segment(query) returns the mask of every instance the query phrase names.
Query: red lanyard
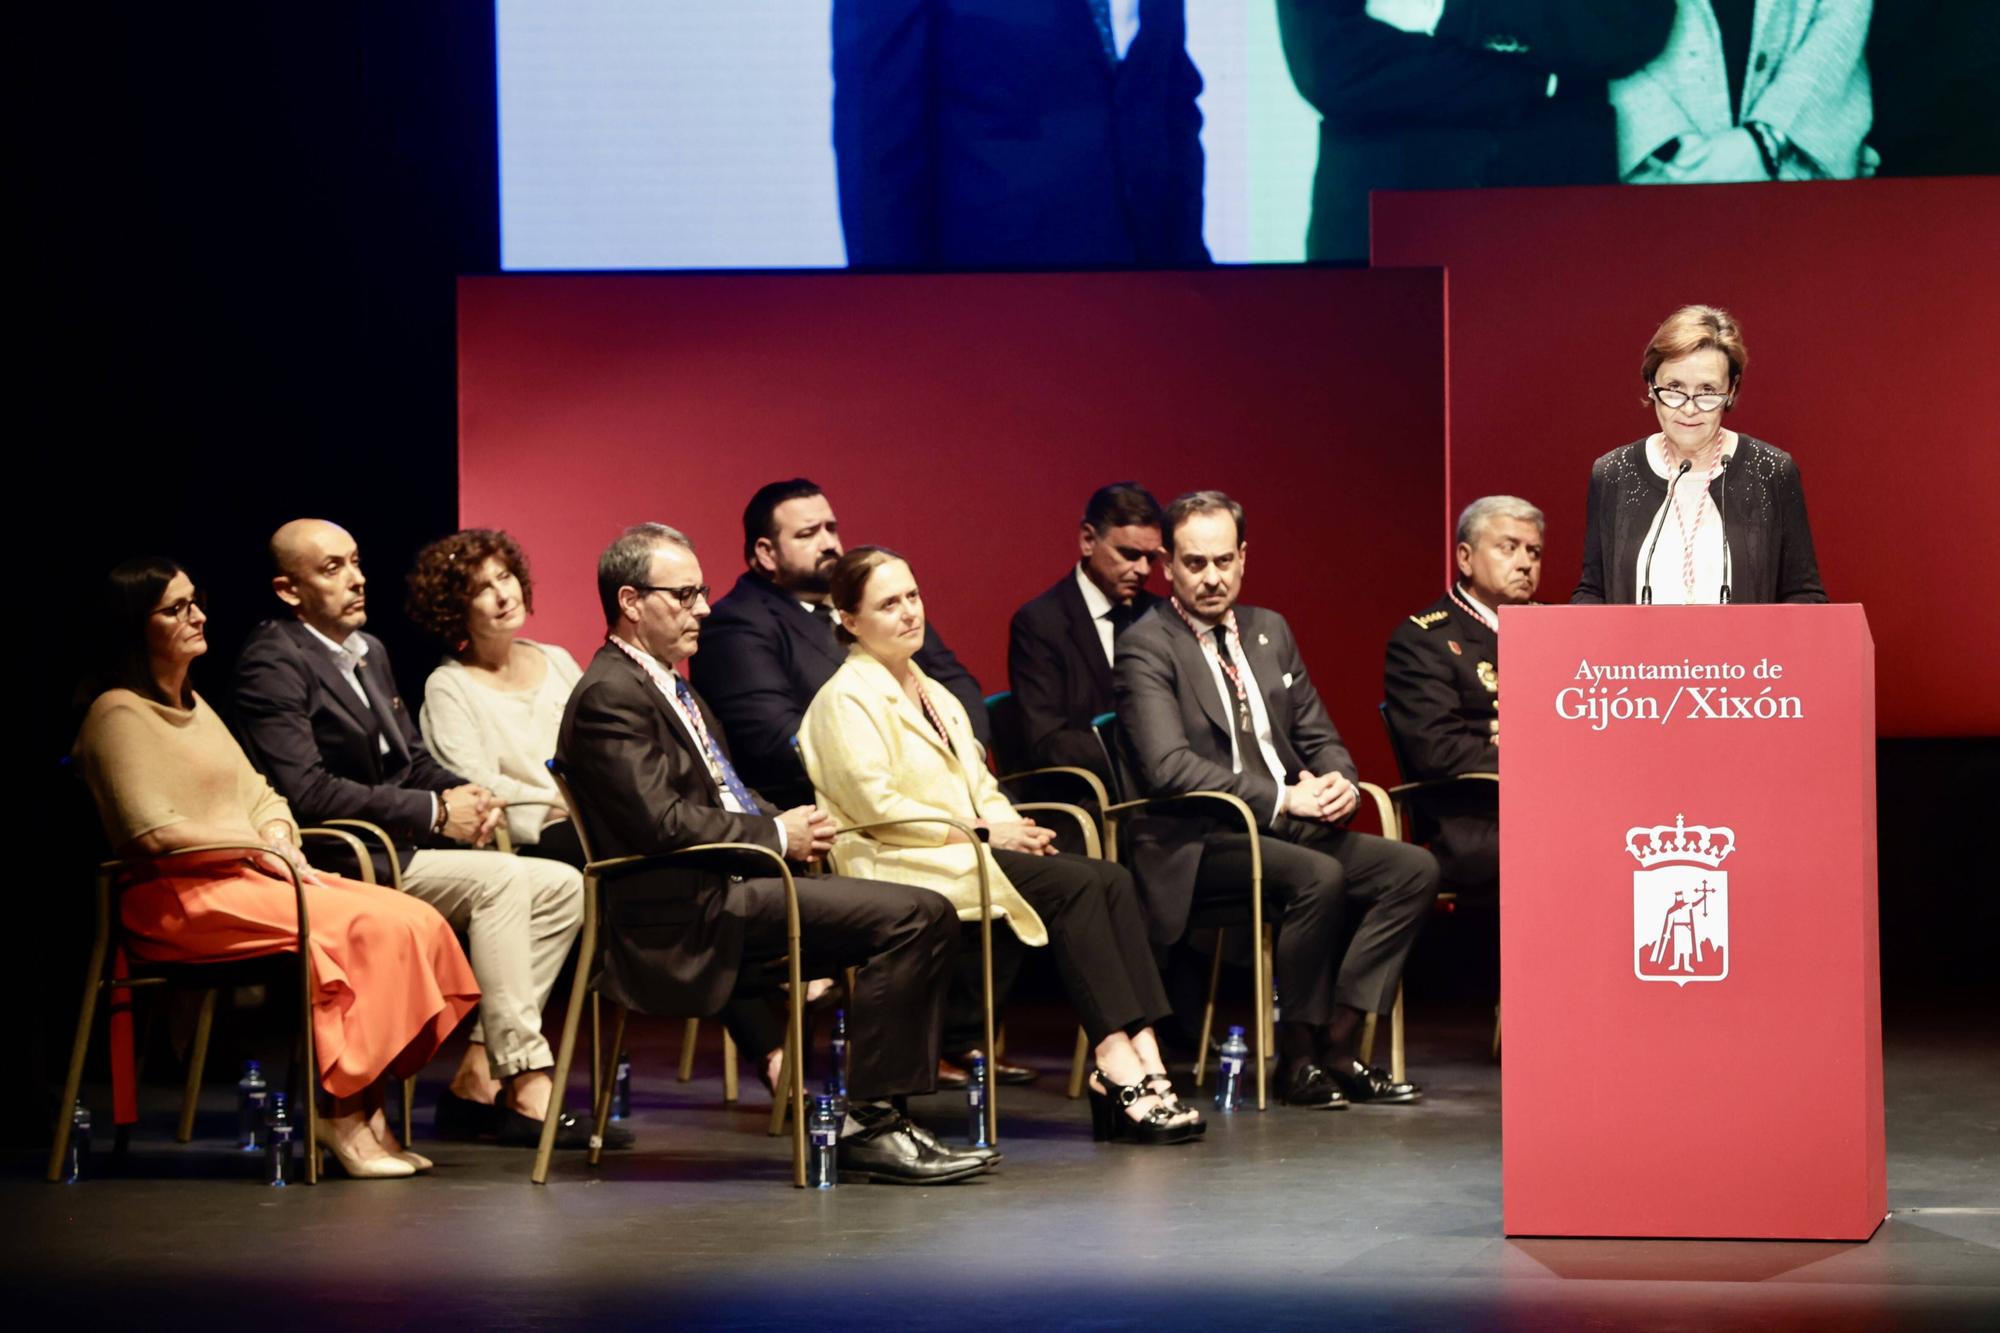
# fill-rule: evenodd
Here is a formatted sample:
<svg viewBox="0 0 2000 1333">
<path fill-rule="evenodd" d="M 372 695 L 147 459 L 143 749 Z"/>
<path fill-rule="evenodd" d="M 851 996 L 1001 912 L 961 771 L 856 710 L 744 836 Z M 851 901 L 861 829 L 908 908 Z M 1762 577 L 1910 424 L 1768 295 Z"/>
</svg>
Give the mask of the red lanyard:
<svg viewBox="0 0 2000 1333">
<path fill-rule="evenodd" d="M 1205 654 L 1212 652 L 1233 688 L 1237 703 L 1237 720 L 1239 729 L 1247 733 L 1254 731 L 1248 704 L 1248 693 L 1239 670 L 1232 660 L 1232 656 L 1244 654 L 1233 608 L 1226 612 L 1221 623 L 1233 648 L 1233 653 L 1225 653 L 1205 634 L 1199 630 L 1176 597 L 1169 600 L 1173 608 L 1201 644 Z"/>
</svg>

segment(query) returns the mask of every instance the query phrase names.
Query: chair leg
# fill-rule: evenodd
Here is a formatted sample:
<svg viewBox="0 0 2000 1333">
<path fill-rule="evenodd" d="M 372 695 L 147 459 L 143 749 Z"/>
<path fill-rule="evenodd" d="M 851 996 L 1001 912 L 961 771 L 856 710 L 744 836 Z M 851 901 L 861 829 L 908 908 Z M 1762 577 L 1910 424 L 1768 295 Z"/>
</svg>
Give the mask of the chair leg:
<svg viewBox="0 0 2000 1333">
<path fill-rule="evenodd" d="M 1492 1039 L 1492 1059 L 1497 1063 L 1501 1058 L 1501 1006 L 1496 1001 L 1495 1012 L 1495 1021 Z"/>
<path fill-rule="evenodd" d="M 400 1079 L 401 1125 L 401 1138 L 406 1147 L 414 1141 L 414 1110 L 415 1076 Z"/>
<path fill-rule="evenodd" d="M 1404 1082 L 1406 1075 L 1404 1011 L 1404 993 L 1400 980 L 1390 1018 L 1390 1076 L 1393 1081 Z"/>
<path fill-rule="evenodd" d="M 99 981 L 103 964 L 104 950 L 101 941 L 94 950 L 87 973 L 69 1065 L 66 1073 L 62 1096 L 56 1111 L 52 1147 L 45 1178 L 53 1183 L 62 1179 L 72 1122 L 73 1108 L 76 1103 L 99 991 Z"/>
<path fill-rule="evenodd" d="M 739 1052 L 732 1035 L 724 1028 L 722 1057 L 723 1097 L 725 1104 L 733 1104 L 739 1100 Z"/>
<path fill-rule="evenodd" d="M 590 1000 L 592 1056 L 591 1065 L 590 1102 L 594 1106 L 604 1079 L 603 1075 L 602 1020 L 601 1016 L 602 1004 L 601 996 L 593 992 Z"/>
<path fill-rule="evenodd" d="M 196 1024 L 189 1051 L 181 1112 L 176 1134 L 176 1142 L 184 1144 L 191 1141 L 218 993 L 215 988 L 204 991 L 197 1014 Z"/>
<path fill-rule="evenodd" d="M 1081 1097 L 1087 1072 L 1087 1061 L 1090 1049 L 1086 1031 L 1080 1027 L 1077 1034 L 1067 1092 L 1069 1100 L 1075 1100 Z"/>
<path fill-rule="evenodd" d="M 600 1165 L 604 1128 L 608 1124 L 615 1079 L 608 1078 L 601 1080 L 593 1105 L 593 1125 L 596 1131 L 592 1137 L 587 1157 L 588 1165 L 593 1168 Z M 616 1012 L 610 1049 L 615 1052 L 622 1047 L 629 1012 L 623 1005 L 613 1004 Z"/>
<path fill-rule="evenodd" d="M 1198 1043 L 1197 1054 L 1193 1072 L 1195 1088 L 1201 1088 L 1205 1080 L 1206 1061 L 1214 1025 L 1216 1002 L 1221 974 L 1226 931 L 1217 929 L 1214 939 L 1214 953 Z"/>
<path fill-rule="evenodd" d="M 320 1172 L 320 1152 L 317 1137 L 318 1112 L 317 1108 L 318 1080 L 309 1006 L 301 1023 L 300 1038 L 295 1047 L 300 1075 L 300 1091 L 298 1095 L 303 1114 L 301 1141 L 304 1147 L 304 1172 L 306 1185 L 317 1185 Z M 308 963 L 303 969 L 307 975 L 306 987 L 310 988 L 310 968 Z"/>
<path fill-rule="evenodd" d="M 996 1028 L 992 962 L 992 917 L 989 909 L 981 918 L 983 1034 L 985 1051 L 991 1052 L 996 1049 Z M 995 1059 L 989 1058 L 987 1062 L 987 1078 L 984 1092 L 989 1145 L 998 1147 L 996 1080 L 994 1076 Z"/>
<path fill-rule="evenodd" d="M 1257 995 L 1257 1020 L 1259 1039 L 1256 1054 L 1258 1110 L 1263 1111 L 1267 1106 L 1269 1066 L 1276 1050 L 1275 1029 L 1276 996 L 1274 970 L 1274 934 L 1269 926 L 1264 925 L 1256 954 L 1257 974 L 1254 979 Z"/>
<path fill-rule="evenodd" d="M 685 1021 L 683 1032 L 683 1042 L 677 1072 L 677 1081 L 683 1083 L 690 1081 L 692 1076 L 700 1024 L 699 1018 L 690 1018 Z"/>
<path fill-rule="evenodd" d="M 586 881 L 585 913 L 579 941 L 579 959 L 559 1041 L 550 1104 L 544 1123 L 530 1178 L 537 1185 L 546 1184 L 559 1120 L 562 1114 L 565 1089 L 571 1070 L 579 1026 L 585 1004 L 589 970 L 588 961 L 595 958 L 596 913 L 595 908 L 596 883 L 593 876 Z"/>
<path fill-rule="evenodd" d="M 1363 1065 L 1371 1065 L 1378 1024 L 1378 1015 L 1371 1012 L 1364 1017 L 1360 1036 L 1357 1047 L 1358 1058 Z"/>
</svg>

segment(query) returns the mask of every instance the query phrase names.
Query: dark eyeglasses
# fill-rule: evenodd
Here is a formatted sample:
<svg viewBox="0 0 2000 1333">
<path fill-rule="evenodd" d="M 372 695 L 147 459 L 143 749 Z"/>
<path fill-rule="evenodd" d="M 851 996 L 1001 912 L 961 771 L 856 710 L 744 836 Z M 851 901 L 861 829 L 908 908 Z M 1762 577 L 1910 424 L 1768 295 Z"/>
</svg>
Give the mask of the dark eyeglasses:
<svg viewBox="0 0 2000 1333">
<path fill-rule="evenodd" d="M 688 585 L 677 587 L 643 584 L 629 585 L 643 595 L 655 592 L 664 593 L 675 599 L 683 609 L 690 609 L 699 601 L 706 599 L 711 590 L 709 585 Z"/>
<path fill-rule="evenodd" d="M 206 612 L 206 597 L 204 592 L 197 590 L 191 597 L 183 598 L 167 605 L 155 608 L 152 614 L 164 616 L 182 622 L 190 621 L 196 608 Z"/>
<path fill-rule="evenodd" d="M 1711 393 L 1691 395 L 1685 392 L 1655 385 L 1650 390 L 1651 394 L 1660 404 L 1672 410 L 1677 410 L 1691 402 L 1699 413 L 1708 413 L 1726 405 L 1730 400 L 1727 394 Z"/>
</svg>

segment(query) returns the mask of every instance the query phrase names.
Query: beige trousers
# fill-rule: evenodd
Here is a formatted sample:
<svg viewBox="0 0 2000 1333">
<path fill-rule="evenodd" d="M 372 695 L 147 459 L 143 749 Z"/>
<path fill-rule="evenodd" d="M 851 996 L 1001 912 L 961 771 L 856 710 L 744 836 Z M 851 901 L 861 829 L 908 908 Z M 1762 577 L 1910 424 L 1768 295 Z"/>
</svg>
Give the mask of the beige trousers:
<svg viewBox="0 0 2000 1333">
<path fill-rule="evenodd" d="M 454 927 L 468 934 L 470 960 L 482 993 L 479 1016 L 470 1040 L 485 1043 L 491 1072 L 496 1079 L 554 1065 L 553 1053 L 542 1033 L 542 1009 L 582 922 L 582 872 L 561 862 L 488 850 L 424 849 L 416 852 L 402 872 L 405 892 L 435 908 Z"/>
</svg>

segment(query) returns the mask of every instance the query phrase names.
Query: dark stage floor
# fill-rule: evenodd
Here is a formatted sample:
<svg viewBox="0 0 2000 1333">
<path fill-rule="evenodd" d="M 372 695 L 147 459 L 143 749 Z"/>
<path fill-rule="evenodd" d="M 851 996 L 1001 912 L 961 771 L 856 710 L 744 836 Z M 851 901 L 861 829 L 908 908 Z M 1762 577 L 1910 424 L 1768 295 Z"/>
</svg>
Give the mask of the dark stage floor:
<svg viewBox="0 0 2000 1333">
<path fill-rule="evenodd" d="M 1454 1021 L 1412 1015 L 1412 1071 L 1430 1093 L 1421 1108 L 1251 1112 L 1216 1121 L 1205 1144 L 1165 1150 L 1091 1144 L 1085 1106 L 1062 1099 L 1063 1016 L 1014 1017 L 1016 1052 L 1048 1070 L 1036 1087 L 1003 1090 L 1004 1167 L 973 1184 L 933 1190 L 851 1185 L 820 1194 L 790 1189 L 785 1143 L 762 1135 L 768 1102 L 748 1077 L 743 1105 L 721 1104 L 717 1052 L 705 1049 L 693 1083 L 673 1081 L 678 1024 L 645 1023 L 634 1049 L 637 1150 L 613 1155 L 595 1176 L 572 1154 L 545 1190 L 527 1185 L 527 1153 L 427 1142 L 440 1164 L 433 1179 L 266 1190 L 219 1140 L 231 1124 L 228 1089 L 216 1086 L 196 1144 L 170 1143 L 172 1091 L 150 1088 L 128 1175 L 74 1187 L 45 1185 L 16 1157 L 0 1189 L 10 1239 L 0 1264 L 15 1305 L 91 1324 L 337 1326 L 505 1329 L 575 1322 L 752 1328 L 996 1326 L 1457 1328 L 2000 1327 L 2000 1045 L 1968 1015 L 1890 1026 L 1886 1049 L 1891 1216 L 1870 1244 L 1505 1240 L 1500 1234 L 1498 1069 L 1485 1058 L 1482 1020 L 1471 1012 Z M 916 1107 L 938 1129 L 961 1127 L 963 1102 L 940 1095 Z"/>
</svg>

